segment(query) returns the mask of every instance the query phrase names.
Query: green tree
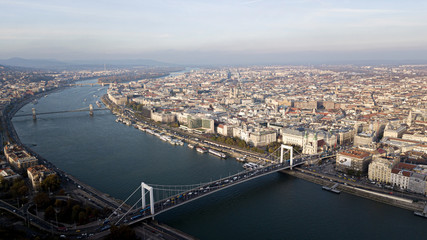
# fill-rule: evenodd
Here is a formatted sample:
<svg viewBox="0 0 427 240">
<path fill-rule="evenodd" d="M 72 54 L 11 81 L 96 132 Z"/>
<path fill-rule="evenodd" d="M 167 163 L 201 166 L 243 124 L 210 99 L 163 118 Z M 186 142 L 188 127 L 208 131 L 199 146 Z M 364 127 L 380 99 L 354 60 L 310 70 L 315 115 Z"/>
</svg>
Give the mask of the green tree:
<svg viewBox="0 0 427 240">
<path fill-rule="evenodd" d="M 34 197 L 34 201 L 40 209 L 41 208 L 46 208 L 50 203 L 50 199 L 47 193 L 43 192 L 38 192 Z"/>
<path fill-rule="evenodd" d="M 78 216 L 78 220 L 80 224 L 82 224 L 86 222 L 87 220 L 87 215 L 85 211 L 80 211 L 79 215 Z"/>
<path fill-rule="evenodd" d="M 80 209 L 80 205 L 74 205 L 72 208 L 72 214 L 71 216 L 73 221 L 78 221 L 79 219 L 78 220 Z"/>
<path fill-rule="evenodd" d="M 235 143 L 233 139 L 229 138 L 225 140 L 225 143 L 228 145 L 234 145 Z"/>
<path fill-rule="evenodd" d="M 62 200 L 58 199 L 56 199 L 54 206 L 59 208 L 62 207 L 64 202 Z"/>
<path fill-rule="evenodd" d="M 55 191 L 59 189 L 60 185 L 60 181 L 59 177 L 55 174 L 47 176 L 43 181 L 42 180 L 41 186 L 44 191 L 48 191 L 50 188 L 50 191 Z"/>
<path fill-rule="evenodd" d="M 5 177 L 1 176 L 0 177 L 0 190 L 4 191 L 8 191 L 10 187 L 9 181 L 3 178 Z"/>
<path fill-rule="evenodd" d="M 15 180 L 13 184 L 10 189 L 10 193 L 11 193 L 13 197 L 21 197 L 27 194 L 28 192 L 28 188 L 25 184 L 25 181 L 22 179 L 18 180 Z"/>
<path fill-rule="evenodd" d="M 45 209 L 45 214 L 44 216 L 45 220 L 51 220 L 55 219 L 55 211 L 53 207 L 54 206 L 50 206 Z"/>
</svg>

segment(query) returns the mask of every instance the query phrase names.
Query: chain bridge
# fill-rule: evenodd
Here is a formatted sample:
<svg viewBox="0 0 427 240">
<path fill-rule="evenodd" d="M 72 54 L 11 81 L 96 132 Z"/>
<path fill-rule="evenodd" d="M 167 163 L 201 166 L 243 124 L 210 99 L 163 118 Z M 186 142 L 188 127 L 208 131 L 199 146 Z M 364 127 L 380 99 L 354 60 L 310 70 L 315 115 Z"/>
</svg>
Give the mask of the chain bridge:
<svg viewBox="0 0 427 240">
<path fill-rule="evenodd" d="M 21 117 L 32 116 L 35 121 L 37 117 L 35 116 L 39 115 L 58 114 L 64 113 L 79 112 L 89 112 L 89 115 L 92 117 L 95 111 L 100 111 L 111 110 L 107 108 L 93 108 L 93 106 L 91 103 L 88 107 L 72 110 L 55 111 L 45 112 L 36 113 L 36 109 L 34 108 L 32 108 L 32 113 L 24 114 L 18 114 L 13 116 L 16 117 Z"/>
</svg>

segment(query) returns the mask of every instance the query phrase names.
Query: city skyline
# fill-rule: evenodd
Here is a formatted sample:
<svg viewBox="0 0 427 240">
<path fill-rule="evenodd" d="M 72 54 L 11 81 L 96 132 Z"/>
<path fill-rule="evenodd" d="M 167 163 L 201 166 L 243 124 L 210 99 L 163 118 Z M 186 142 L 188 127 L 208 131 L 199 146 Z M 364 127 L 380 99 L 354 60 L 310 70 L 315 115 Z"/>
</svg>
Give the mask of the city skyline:
<svg viewBox="0 0 427 240">
<path fill-rule="evenodd" d="M 0 28 L 0 59 L 16 57 L 44 59 L 53 58 L 63 61 L 71 61 L 87 59 L 99 60 L 112 59 L 151 59 L 170 63 L 189 64 L 247 64 L 330 63 L 363 61 L 367 60 L 402 61 L 411 60 L 425 62 L 427 50 L 427 24 L 426 3 L 422 1 L 401 2 L 397 1 L 361 1 L 355 2 L 343 1 L 214 1 L 123 1 L 119 2 L 107 1 L 98 2 L 74 1 L 69 3 L 50 1 L 7 1 L 0 1 L 3 19 Z"/>
</svg>

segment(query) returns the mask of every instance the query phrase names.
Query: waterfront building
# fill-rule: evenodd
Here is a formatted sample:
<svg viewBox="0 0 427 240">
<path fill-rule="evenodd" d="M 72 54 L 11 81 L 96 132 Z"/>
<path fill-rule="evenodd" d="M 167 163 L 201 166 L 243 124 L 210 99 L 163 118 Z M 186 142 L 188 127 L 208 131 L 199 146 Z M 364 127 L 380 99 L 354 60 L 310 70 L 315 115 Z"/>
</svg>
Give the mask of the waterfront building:
<svg viewBox="0 0 427 240">
<path fill-rule="evenodd" d="M 151 115 L 151 119 L 154 121 L 164 123 L 171 123 L 176 122 L 176 118 L 175 114 L 170 113 L 152 112 Z"/>
<path fill-rule="evenodd" d="M 32 167 L 29 167 L 27 170 L 28 179 L 29 178 L 31 182 L 34 189 L 39 189 L 42 182 L 47 176 L 56 174 L 53 170 L 49 169 L 43 165 L 36 165 Z"/>
<path fill-rule="evenodd" d="M 426 184 L 426 180 L 427 176 L 424 174 L 413 172 L 410 177 L 409 180 L 408 185 L 408 189 L 409 191 L 421 194 L 425 194 Z"/>
<path fill-rule="evenodd" d="M 370 163 L 372 157 L 370 152 L 364 151 L 357 148 L 353 148 L 351 149 L 342 151 L 338 153 L 337 152 L 336 163 L 336 169 L 339 171 L 345 172 L 345 171 L 349 172 L 353 171 L 354 172 L 364 173 L 367 172 L 369 163 Z"/>
<path fill-rule="evenodd" d="M 180 113 L 176 113 L 176 117 L 179 124 L 183 125 L 187 125 L 188 123 L 187 124 L 188 115 L 190 114 L 186 113 L 184 113 L 178 112 Z"/>
<path fill-rule="evenodd" d="M 247 143 L 252 146 L 259 147 L 265 146 L 273 142 L 277 142 L 277 136 L 276 131 L 272 130 L 273 129 L 248 127 L 247 125 L 244 125 L 240 127 L 234 127 L 233 130 L 233 137 L 235 137 L 241 139 Z"/>
<path fill-rule="evenodd" d="M 288 128 L 284 128 L 282 131 L 282 142 L 283 144 L 299 146 L 302 147 L 303 145 L 303 144 L 305 133 L 304 131 L 301 131 L 297 129 Z"/>
<path fill-rule="evenodd" d="M 215 131 L 214 124 L 214 120 L 212 119 L 198 117 L 196 116 L 188 115 L 187 118 L 187 124 L 190 129 L 199 129 L 203 130 L 207 133 L 214 133 Z"/>
<path fill-rule="evenodd" d="M 124 96 L 119 93 L 114 91 L 110 91 L 110 88 L 108 92 L 108 97 L 110 101 L 111 101 L 117 105 L 125 105 L 127 102 L 127 96 Z"/>
<path fill-rule="evenodd" d="M 312 154 L 316 153 L 320 151 L 326 150 L 326 148 L 331 148 L 336 146 L 337 142 L 337 136 L 330 132 L 319 130 L 306 129 L 300 128 L 301 129 L 286 128 L 282 128 L 282 144 L 294 145 L 299 146 L 306 149 L 304 154 Z M 317 145 L 317 147 L 314 146 Z"/>
<path fill-rule="evenodd" d="M 267 145 L 273 142 L 276 142 L 277 138 L 276 132 L 274 130 L 270 130 L 266 129 L 262 130 L 258 129 L 257 131 L 251 132 L 249 133 L 249 137 L 248 144 L 249 144 L 256 147 L 268 146 Z"/>
<path fill-rule="evenodd" d="M 388 184 L 389 182 L 390 184 L 390 178 L 391 172 L 394 166 L 398 163 L 399 163 L 399 158 L 397 157 L 393 157 L 379 156 L 377 157 L 373 157 L 373 159 L 368 168 L 368 177 L 370 180 Z"/>
<path fill-rule="evenodd" d="M 217 127 L 217 133 L 224 136 L 233 136 L 233 127 L 232 125 L 224 124 L 219 124 Z"/>
<path fill-rule="evenodd" d="M 15 173 L 12 169 L 7 167 L 8 168 L 4 168 L 0 169 L 0 176 L 4 176 L 2 177 L 6 180 L 12 180 L 22 177 L 19 174 Z"/>
<path fill-rule="evenodd" d="M 402 189 L 407 189 L 409 184 L 409 180 L 412 173 L 412 170 L 417 166 L 415 165 L 404 163 L 398 163 L 392 170 L 390 177 L 390 182 L 392 185 L 400 187 Z"/>
<path fill-rule="evenodd" d="M 37 158 L 31 155 L 24 149 L 20 146 L 16 145 L 6 145 L 4 148 L 4 153 L 7 160 L 11 166 L 19 170 L 24 170 L 29 167 L 34 166 L 38 164 L 38 162 Z"/>
</svg>

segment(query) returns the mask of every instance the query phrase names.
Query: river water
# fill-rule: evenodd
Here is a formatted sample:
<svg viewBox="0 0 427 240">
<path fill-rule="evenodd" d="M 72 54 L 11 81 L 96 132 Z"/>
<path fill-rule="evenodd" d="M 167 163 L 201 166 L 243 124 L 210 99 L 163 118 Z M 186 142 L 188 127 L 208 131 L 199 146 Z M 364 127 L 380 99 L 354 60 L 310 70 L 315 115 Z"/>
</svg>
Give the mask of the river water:
<svg viewBox="0 0 427 240">
<path fill-rule="evenodd" d="M 280 173 L 275 173 L 224 190 L 167 212 L 156 217 L 160 221 L 190 234 L 200 239 L 427 239 L 427 219 L 415 217 L 412 212 L 343 193 L 336 195 L 322 190 L 320 186 Z M 231 159 L 222 160 L 209 154 L 202 155 L 184 146 L 173 146 L 139 130 L 115 122 L 116 117 L 108 111 L 96 111 L 93 118 L 86 112 L 39 115 L 36 122 L 30 117 L 15 117 L 13 123 L 22 142 L 30 147 L 60 168 L 92 186 L 117 198 L 124 200 L 142 182 L 160 184 L 193 184 L 213 180 L 242 170 L 241 164 Z M 69 88 L 49 95 L 40 99 L 36 105 L 32 103 L 25 106 L 16 114 L 31 113 L 31 108 L 35 107 L 38 113 L 86 108 L 90 103 L 96 108 L 95 101 L 106 92 L 107 87 L 93 86 Z"/>
</svg>

